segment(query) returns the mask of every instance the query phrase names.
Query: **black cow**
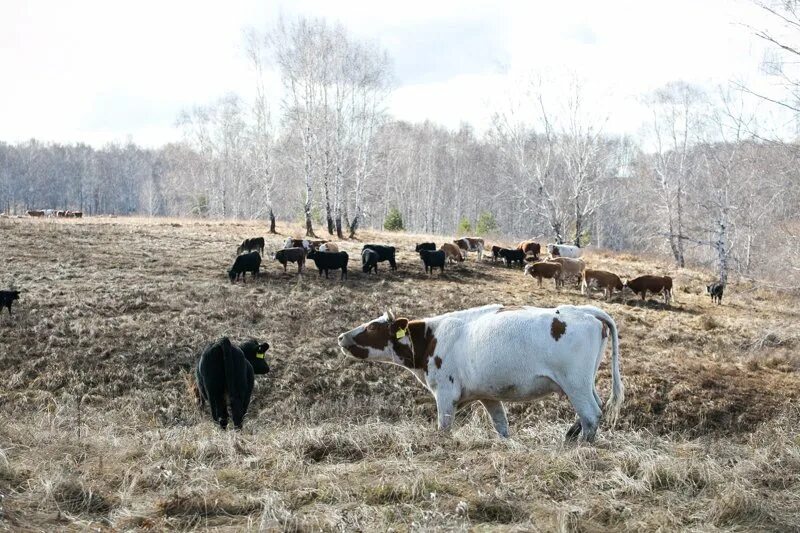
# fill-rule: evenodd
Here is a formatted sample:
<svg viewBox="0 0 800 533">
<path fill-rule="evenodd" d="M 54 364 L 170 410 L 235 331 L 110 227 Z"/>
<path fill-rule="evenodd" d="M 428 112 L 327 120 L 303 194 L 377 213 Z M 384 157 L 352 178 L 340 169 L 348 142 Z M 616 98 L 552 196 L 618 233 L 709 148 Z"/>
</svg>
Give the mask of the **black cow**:
<svg viewBox="0 0 800 533">
<path fill-rule="evenodd" d="M 379 256 L 378 262 L 389 261 L 392 270 L 397 270 L 395 255 L 396 255 L 396 248 L 393 246 L 373 244 L 365 244 L 362 249 L 371 249 L 377 252 Z"/>
<path fill-rule="evenodd" d="M 493 245 L 491 248 L 492 256 L 492 260 L 493 262 L 497 260 L 500 256 L 500 251 L 506 249 L 496 245 Z"/>
<path fill-rule="evenodd" d="M 422 250 L 435 251 L 436 247 L 435 243 L 431 242 L 424 242 L 426 243 L 421 243 L 416 245 L 415 250 L 417 252 L 424 251 Z"/>
<path fill-rule="evenodd" d="M 724 289 L 724 283 L 717 282 L 707 286 L 707 293 L 711 296 L 712 302 L 716 302 L 720 306 L 723 297 Z"/>
<path fill-rule="evenodd" d="M 269 343 L 260 343 L 252 338 L 238 346 L 231 343 L 228 337 L 224 337 L 205 348 L 196 366 L 196 396 L 200 407 L 204 407 L 207 401 L 210 405 L 212 417 L 223 429 L 227 429 L 229 405 L 235 429 L 241 429 L 244 417 L 247 411 L 253 390 L 255 374 L 265 374 L 270 371 L 265 356 Z"/>
<path fill-rule="evenodd" d="M 307 257 L 313 260 L 317 267 L 321 276 L 324 270 L 326 279 L 330 270 L 342 269 L 341 280 L 347 279 L 347 264 L 350 256 L 345 252 L 320 252 L 312 249 L 308 253 Z"/>
<path fill-rule="evenodd" d="M 516 261 L 521 267 L 524 262 L 526 257 L 526 253 L 522 250 L 516 249 L 514 250 L 502 248 L 498 253 L 499 257 L 503 258 L 504 262 L 506 266 L 510 266 Z"/>
<path fill-rule="evenodd" d="M 2 308 L 5 307 L 8 309 L 9 315 L 11 314 L 11 308 L 12 302 L 19 299 L 20 291 L 16 290 L 0 290 L 0 312 L 2 312 Z"/>
<path fill-rule="evenodd" d="M 229 278 L 232 283 L 236 281 L 241 274 L 243 282 L 245 282 L 245 272 L 251 272 L 254 277 L 258 277 L 261 261 L 261 255 L 257 252 L 252 252 L 237 256 L 232 267 L 228 272 Z"/>
<path fill-rule="evenodd" d="M 259 251 L 262 255 L 265 247 L 265 242 L 263 237 L 254 238 L 246 239 L 238 246 L 237 251 L 237 256 L 243 252 L 249 252 L 254 250 Z"/>
<path fill-rule="evenodd" d="M 374 268 L 374 272 L 377 274 L 378 270 L 379 254 L 374 250 L 367 248 L 362 250 L 362 271 L 365 273 L 370 273 Z"/>
<path fill-rule="evenodd" d="M 434 268 L 439 267 L 440 269 L 440 273 L 443 273 L 446 260 L 446 255 L 444 251 L 440 250 L 436 250 L 432 251 L 428 250 L 421 250 L 419 253 L 420 257 L 424 264 L 426 273 L 432 274 Z"/>
<path fill-rule="evenodd" d="M 291 248 L 287 248 L 276 251 L 274 258 L 283 265 L 285 273 L 286 271 L 288 262 L 298 263 L 298 273 L 300 273 L 305 263 L 306 256 L 306 252 L 305 248 L 299 247 L 295 247 Z"/>
</svg>

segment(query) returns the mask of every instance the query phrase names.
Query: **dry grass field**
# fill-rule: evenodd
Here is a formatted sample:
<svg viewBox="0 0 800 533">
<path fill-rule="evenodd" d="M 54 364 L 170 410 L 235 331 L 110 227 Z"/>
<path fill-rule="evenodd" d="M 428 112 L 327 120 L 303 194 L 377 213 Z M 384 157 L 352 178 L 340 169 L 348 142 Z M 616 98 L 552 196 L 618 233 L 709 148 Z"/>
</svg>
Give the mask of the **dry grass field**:
<svg viewBox="0 0 800 533">
<path fill-rule="evenodd" d="M 393 307 L 402 316 L 419 317 L 490 303 L 545 305 L 588 302 L 574 287 L 557 294 L 548 282 L 542 290 L 519 270 L 470 259 L 441 275 L 426 276 L 413 250 L 414 235 L 362 233 L 360 242 L 342 243 L 351 256 L 350 280 L 319 278 L 313 267 L 301 278 L 265 257 L 266 273 L 259 282 L 231 285 L 225 274 L 243 237 L 265 235 L 269 253 L 284 237 L 267 237 L 264 225 L 213 221 L 88 218 L 83 220 L 0 220 L 0 289 L 13 285 L 23 292 L 11 315 L 0 313 L 0 531 L 165 530 L 359 530 L 676 531 L 791 531 L 800 529 L 800 314 L 797 295 L 779 294 L 761 286 L 729 285 L 720 308 L 704 294 L 708 273 L 674 269 L 659 259 L 595 252 L 587 256 L 589 266 L 617 271 L 625 278 L 643 273 L 668 273 L 675 278 L 675 301 L 669 309 L 654 300 L 643 305 L 631 297 L 604 302 L 598 292 L 590 302 L 607 310 L 619 324 L 626 399 L 617 428 L 601 427 L 595 445 L 563 443 L 574 413 L 564 397 L 508 406 L 512 438 L 500 440 L 479 405 L 459 413 L 451 436 L 437 435 L 433 400 L 409 373 L 397 367 L 346 360 L 336 348 L 336 335 Z M 269 340 L 272 373 L 259 378 L 243 432 L 221 432 L 193 403 L 185 384 L 199 347 L 221 335 Z M 359 250 L 366 240 L 398 244 L 400 270 L 392 274 L 383 262 L 378 276 L 361 274 Z M 602 396 L 608 396 L 610 375 L 604 362 L 598 380 Z"/>
</svg>

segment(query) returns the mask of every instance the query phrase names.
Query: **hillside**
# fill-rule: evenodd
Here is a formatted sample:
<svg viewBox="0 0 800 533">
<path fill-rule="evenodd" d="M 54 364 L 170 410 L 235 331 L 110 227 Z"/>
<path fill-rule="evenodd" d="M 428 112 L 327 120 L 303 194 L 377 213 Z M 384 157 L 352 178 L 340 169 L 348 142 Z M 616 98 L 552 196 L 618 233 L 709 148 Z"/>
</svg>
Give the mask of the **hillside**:
<svg viewBox="0 0 800 533">
<path fill-rule="evenodd" d="M 557 293 L 548 282 L 541 290 L 519 270 L 470 259 L 440 275 L 425 276 L 412 243 L 444 237 L 365 233 L 341 246 L 352 256 L 349 281 L 319 278 L 312 265 L 302 278 L 265 257 L 266 275 L 256 283 L 230 285 L 225 275 L 242 238 L 264 235 L 269 253 L 295 228 L 279 227 L 283 237 L 268 237 L 264 225 L 248 222 L 91 218 L 82 220 L 0 220 L 0 289 L 13 284 L 24 292 L 13 313 L 0 316 L 0 530 L 82 530 L 88 527 L 184 529 L 198 528 L 322 530 L 450 529 L 495 527 L 550 530 L 736 529 L 791 530 L 800 522 L 800 374 L 798 297 L 744 284 L 728 286 L 723 306 L 713 305 L 704 293 L 708 273 L 675 269 L 662 260 L 597 251 L 587 254 L 587 264 L 629 277 L 646 273 L 669 273 L 675 280 L 673 305 L 615 298 L 605 303 L 596 292 L 590 302 L 608 311 L 619 325 L 626 399 L 617 428 L 601 426 L 595 446 L 564 444 L 563 437 L 575 414 L 565 398 L 508 406 L 512 438 L 500 441 L 479 406 L 459 412 L 452 437 L 437 435 L 433 400 L 409 373 L 399 368 L 344 359 L 336 347 L 335 336 L 392 308 L 401 316 L 420 317 L 490 303 L 548 306 L 588 302 L 574 287 Z M 220 432 L 193 404 L 185 385 L 198 348 L 221 335 L 269 340 L 272 373 L 259 379 L 242 434 Z M 398 273 L 381 264 L 378 276 L 361 274 L 359 253 L 362 242 L 390 242 L 400 247 Z M 608 395 L 609 377 L 605 362 L 598 377 L 601 395 Z"/>
</svg>

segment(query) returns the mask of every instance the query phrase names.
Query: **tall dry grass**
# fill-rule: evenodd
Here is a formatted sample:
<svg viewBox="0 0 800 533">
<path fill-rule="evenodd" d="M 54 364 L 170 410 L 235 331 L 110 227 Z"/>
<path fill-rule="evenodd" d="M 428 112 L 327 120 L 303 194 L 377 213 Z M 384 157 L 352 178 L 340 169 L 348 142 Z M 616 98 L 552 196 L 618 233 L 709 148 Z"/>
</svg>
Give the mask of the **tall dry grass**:
<svg viewBox="0 0 800 533">
<path fill-rule="evenodd" d="M 0 530 L 156 529 L 315 530 L 459 529 L 480 528 L 553 531 L 732 530 L 796 530 L 800 521 L 800 457 L 796 298 L 751 286 L 729 286 L 723 307 L 714 306 L 703 293 L 705 273 L 673 269 L 652 259 L 593 252 L 587 262 L 626 276 L 667 271 L 676 279 L 675 302 L 669 309 L 654 301 L 642 305 L 630 297 L 603 302 L 598 292 L 590 302 L 609 311 L 619 323 L 627 398 L 617 429 L 601 428 L 596 446 L 564 445 L 563 435 L 575 415 L 565 399 L 555 398 L 508 406 L 513 438 L 500 441 L 480 408 L 460 411 L 451 437 L 436 434 L 434 404 L 413 378 L 398 368 L 343 360 L 335 346 L 335 335 L 392 307 L 413 318 L 486 303 L 549 305 L 587 302 L 577 290 L 538 289 L 517 270 L 471 260 L 440 275 L 426 276 L 412 251 L 414 238 L 397 234 L 364 234 L 363 241 L 391 241 L 401 247 L 399 272 L 367 276 L 359 271 L 360 242 L 342 243 L 351 254 L 351 280 L 321 279 L 311 270 L 300 278 L 265 259 L 267 275 L 257 283 L 231 285 L 224 276 L 239 240 L 267 233 L 256 223 L 121 218 L 74 221 L 0 220 L 0 283 L 24 290 L 12 317 L 0 317 Z M 184 384 L 200 345 L 222 335 L 268 339 L 273 373 L 258 381 L 243 433 L 221 432 L 193 405 Z M 608 370 L 604 363 L 599 382 L 603 395 L 609 390 Z M 276 249 L 283 238 L 271 237 L 267 248 Z"/>
</svg>

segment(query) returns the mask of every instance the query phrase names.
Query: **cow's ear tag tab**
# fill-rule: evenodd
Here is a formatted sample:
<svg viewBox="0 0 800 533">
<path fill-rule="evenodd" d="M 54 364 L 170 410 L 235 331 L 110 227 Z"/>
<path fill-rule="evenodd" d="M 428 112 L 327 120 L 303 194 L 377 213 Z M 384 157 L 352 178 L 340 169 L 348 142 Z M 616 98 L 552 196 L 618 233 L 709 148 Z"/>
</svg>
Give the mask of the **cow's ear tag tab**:
<svg viewBox="0 0 800 533">
<path fill-rule="evenodd" d="M 406 330 L 401 328 L 402 329 L 398 329 L 396 333 L 396 338 L 399 339 L 400 339 L 406 336 Z"/>
<path fill-rule="evenodd" d="M 262 353 L 256 353 L 256 357 L 259 359 L 264 359 L 265 357 L 265 352 L 260 352 Z"/>
</svg>

